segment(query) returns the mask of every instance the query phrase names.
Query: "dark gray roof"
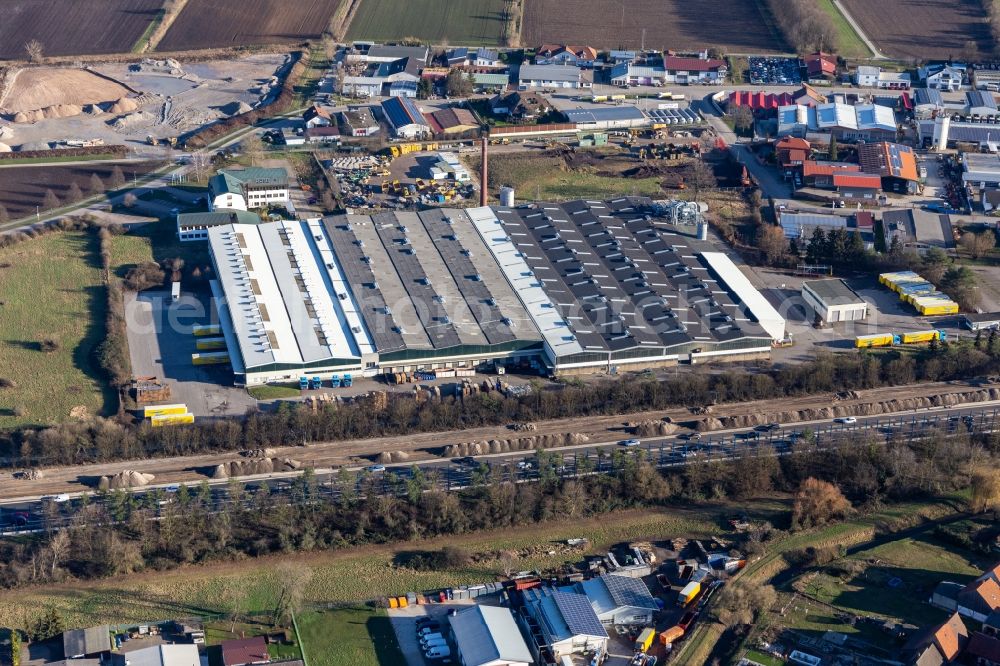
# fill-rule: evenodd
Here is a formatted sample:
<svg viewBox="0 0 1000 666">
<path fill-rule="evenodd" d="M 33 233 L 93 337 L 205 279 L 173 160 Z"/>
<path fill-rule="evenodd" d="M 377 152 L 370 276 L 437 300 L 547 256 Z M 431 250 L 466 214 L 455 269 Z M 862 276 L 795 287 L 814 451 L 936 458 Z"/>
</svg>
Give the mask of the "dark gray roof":
<svg viewBox="0 0 1000 666">
<path fill-rule="evenodd" d="M 553 590 L 552 597 L 572 635 L 606 636 L 607 632 L 597 616 L 588 598 L 584 594 Z"/>
<path fill-rule="evenodd" d="M 108 624 L 84 629 L 76 629 L 63 632 L 64 655 L 68 658 L 98 654 L 110 650 L 110 629 Z"/>
<path fill-rule="evenodd" d="M 411 57 L 421 60 L 426 60 L 428 49 L 424 46 L 416 46 L 412 47 L 406 46 L 384 45 L 374 45 L 369 49 L 367 54 L 369 58 L 390 58 L 397 59 Z"/>
<path fill-rule="evenodd" d="M 987 312 L 985 313 L 964 313 L 959 315 L 970 322 L 977 323 L 991 322 L 995 321 L 1000 322 L 1000 312 Z M 998 620 L 1000 620 L 1000 611 L 998 611 Z"/>
<path fill-rule="evenodd" d="M 855 303 L 862 303 L 865 301 L 841 279 L 824 279 L 822 280 L 805 281 L 802 286 L 809 289 L 821 299 L 826 305 L 843 305 Z"/>
<path fill-rule="evenodd" d="M 640 579 L 622 575 L 606 574 L 601 576 L 614 602 L 620 606 L 628 606 L 658 610 L 659 608 L 645 583 Z"/>
<path fill-rule="evenodd" d="M 966 92 L 966 96 L 967 104 L 970 108 L 975 107 L 985 107 L 993 110 L 997 110 L 997 104 L 992 92 L 981 90 L 972 90 Z"/>
<path fill-rule="evenodd" d="M 919 88 L 915 90 L 914 95 L 916 105 L 932 105 L 942 107 L 945 105 L 941 91 L 935 88 Z"/>
<path fill-rule="evenodd" d="M 647 119 L 644 113 L 636 107 L 631 105 L 566 110 L 562 113 L 568 118 L 569 122 L 578 123 L 585 123 L 619 121 L 642 121 Z"/>
</svg>

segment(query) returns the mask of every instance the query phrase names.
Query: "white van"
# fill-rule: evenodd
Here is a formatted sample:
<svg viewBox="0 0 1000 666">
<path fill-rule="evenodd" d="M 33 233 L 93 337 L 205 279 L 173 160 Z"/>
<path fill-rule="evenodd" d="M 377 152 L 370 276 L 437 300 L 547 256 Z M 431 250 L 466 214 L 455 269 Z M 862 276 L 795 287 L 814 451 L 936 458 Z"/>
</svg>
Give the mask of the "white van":
<svg viewBox="0 0 1000 666">
<path fill-rule="evenodd" d="M 443 636 L 439 633 L 436 634 L 431 634 L 421 637 L 420 642 L 423 647 L 427 647 L 432 644 L 447 643 Z"/>
<path fill-rule="evenodd" d="M 425 656 L 429 659 L 439 659 L 451 656 L 450 655 L 450 648 L 446 645 L 442 646 L 438 646 L 431 648 L 425 652 Z"/>
</svg>

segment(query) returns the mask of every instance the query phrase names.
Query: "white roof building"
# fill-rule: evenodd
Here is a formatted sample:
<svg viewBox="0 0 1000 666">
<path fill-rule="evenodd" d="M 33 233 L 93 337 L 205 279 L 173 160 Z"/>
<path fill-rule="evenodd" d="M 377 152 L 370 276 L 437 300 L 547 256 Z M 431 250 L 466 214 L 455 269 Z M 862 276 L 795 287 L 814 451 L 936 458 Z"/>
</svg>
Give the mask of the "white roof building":
<svg viewBox="0 0 1000 666">
<path fill-rule="evenodd" d="M 585 594 L 598 618 L 604 624 L 649 624 L 659 607 L 643 581 L 638 578 L 612 574 L 605 574 L 577 584 L 577 590 Z"/>
<path fill-rule="evenodd" d="M 114 653 L 112 657 L 112 666 L 200 666 L 200 658 L 198 648 L 195 644 L 161 644 L 130 651 L 124 654 Z"/>
<path fill-rule="evenodd" d="M 743 272 L 732 261 L 726 254 L 718 252 L 705 252 L 701 255 L 709 264 L 711 268 L 725 285 L 749 310 L 752 315 L 763 329 L 768 332 L 776 342 L 785 338 L 785 320 L 763 295 L 752 284 Z"/>
<path fill-rule="evenodd" d="M 480 605 L 465 609 L 450 617 L 451 631 L 458 649 L 463 666 L 530 666 L 534 660 L 511 612 L 508 608 Z"/>
<path fill-rule="evenodd" d="M 577 88 L 590 86 L 583 81 L 582 71 L 579 67 L 562 65 L 522 65 L 518 74 L 519 85 L 523 87 L 566 88 Z"/>
</svg>

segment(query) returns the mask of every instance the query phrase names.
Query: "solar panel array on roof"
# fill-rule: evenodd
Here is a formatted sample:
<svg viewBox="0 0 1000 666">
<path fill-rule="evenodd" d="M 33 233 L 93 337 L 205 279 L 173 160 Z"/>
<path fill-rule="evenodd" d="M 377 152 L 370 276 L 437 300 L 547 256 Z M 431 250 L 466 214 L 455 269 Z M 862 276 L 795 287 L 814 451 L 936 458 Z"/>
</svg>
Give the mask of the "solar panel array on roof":
<svg viewBox="0 0 1000 666">
<path fill-rule="evenodd" d="M 700 122 L 701 118 L 697 111 L 687 108 L 683 109 L 650 109 L 646 112 L 653 123 L 673 124 L 691 124 Z"/>
<path fill-rule="evenodd" d="M 620 575 L 606 574 L 601 577 L 616 604 L 620 606 L 631 606 L 656 610 L 659 608 L 643 580 Z"/>
<path fill-rule="evenodd" d="M 575 635 L 597 636 L 602 637 L 607 635 L 606 630 L 598 618 L 586 595 L 558 590 L 552 590 L 552 597 L 564 620 L 571 633 Z"/>
</svg>

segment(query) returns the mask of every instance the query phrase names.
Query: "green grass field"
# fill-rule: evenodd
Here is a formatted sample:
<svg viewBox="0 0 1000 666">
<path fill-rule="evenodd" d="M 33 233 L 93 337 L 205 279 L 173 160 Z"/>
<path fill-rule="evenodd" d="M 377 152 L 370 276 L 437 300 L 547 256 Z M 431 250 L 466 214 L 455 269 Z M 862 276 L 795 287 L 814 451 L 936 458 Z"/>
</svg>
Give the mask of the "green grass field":
<svg viewBox="0 0 1000 666">
<path fill-rule="evenodd" d="M 287 398 L 300 398 L 301 392 L 298 386 L 290 384 L 275 384 L 273 385 L 256 386 L 248 388 L 248 393 L 257 400 L 267 400 Z"/>
<path fill-rule="evenodd" d="M 865 58 L 873 55 L 841 12 L 834 4 L 832 0 L 816 0 L 819 8 L 830 16 L 837 30 L 837 54 L 844 57 Z"/>
<path fill-rule="evenodd" d="M 167 221 L 161 221 L 136 225 L 126 234 L 114 237 L 112 241 L 111 262 L 116 274 L 123 276 L 129 268 L 141 263 L 179 257 L 185 260 L 186 265 L 209 266 L 210 259 L 206 243 L 183 243 L 178 240 L 174 223 Z"/>
<path fill-rule="evenodd" d="M 405 3 L 399 3 L 392 0 L 363 0 L 351 23 L 347 36 L 348 40 L 364 39 L 392 41 L 412 37 L 424 43 L 460 45 L 497 45 L 501 43 L 504 26 L 504 0 L 453 0 L 449 2 L 437 2 L 433 0 L 411 0 Z"/>
<path fill-rule="evenodd" d="M 300 639 L 309 666 L 340 666 L 347 663 L 353 666 L 392 666 L 405 663 L 389 619 L 384 609 L 375 609 L 361 606 L 303 613 L 297 619 Z"/>
<path fill-rule="evenodd" d="M 116 397 L 106 385 L 94 357 L 94 351 L 104 337 L 105 292 L 99 268 L 96 235 L 78 232 L 51 234 L 0 250 L 0 335 L 0 376 L 16 383 L 16 388 L 0 388 L 0 429 L 29 424 L 44 424 L 68 420 L 72 410 L 89 414 L 101 414 L 114 409 Z M 39 343 L 47 337 L 59 343 L 56 352 L 40 351 Z"/>
</svg>

